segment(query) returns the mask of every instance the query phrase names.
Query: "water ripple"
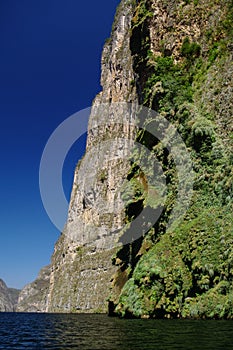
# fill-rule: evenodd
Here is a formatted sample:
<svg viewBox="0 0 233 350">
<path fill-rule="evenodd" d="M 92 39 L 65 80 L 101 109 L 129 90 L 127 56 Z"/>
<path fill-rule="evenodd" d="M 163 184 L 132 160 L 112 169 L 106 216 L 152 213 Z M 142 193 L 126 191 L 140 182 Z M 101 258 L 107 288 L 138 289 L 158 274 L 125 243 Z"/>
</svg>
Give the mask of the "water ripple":
<svg viewBox="0 0 233 350">
<path fill-rule="evenodd" d="M 143 350 L 169 350 L 173 349 L 186 350 L 226 350 L 233 349 L 233 321 L 202 321 L 180 320 L 125 320 L 114 318 L 110 318 L 104 315 L 37 314 L 11 313 L 0 313 L 0 349 L 9 350 L 35 349 L 56 350 L 70 349 L 93 350 L 134 350 L 138 349 Z"/>
</svg>

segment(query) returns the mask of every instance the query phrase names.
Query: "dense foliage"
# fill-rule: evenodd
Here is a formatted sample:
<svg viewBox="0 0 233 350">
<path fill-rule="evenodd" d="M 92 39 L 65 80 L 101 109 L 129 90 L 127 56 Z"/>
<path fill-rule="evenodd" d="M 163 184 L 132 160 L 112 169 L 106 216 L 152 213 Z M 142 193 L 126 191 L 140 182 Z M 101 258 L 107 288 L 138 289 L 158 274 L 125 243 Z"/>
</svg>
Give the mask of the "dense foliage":
<svg viewBox="0 0 233 350">
<path fill-rule="evenodd" d="M 176 179 L 174 162 L 161 143 L 143 131 L 138 133 L 138 140 L 150 149 L 152 157 L 156 157 L 161 164 L 166 178 L 168 192 L 164 211 L 152 229 L 142 238 L 119 251 L 115 260 L 119 266 L 117 279 L 126 274 L 128 280 L 125 284 L 118 300 L 114 300 L 116 314 L 129 317 L 172 317 L 233 318 L 233 247 L 232 216 L 233 173 L 232 144 L 232 72 L 232 1 L 224 0 L 220 6 L 217 0 L 210 2 L 189 0 L 184 5 L 197 17 L 202 13 L 211 12 L 211 7 L 218 9 L 219 14 L 214 23 L 200 33 L 198 40 L 194 41 L 191 37 L 185 36 L 177 54 L 168 53 L 161 44 L 161 52 L 156 56 L 150 49 L 147 27 L 150 27 L 153 19 L 150 0 L 139 2 L 133 21 L 131 45 L 134 56 L 134 68 L 139 78 L 138 89 L 141 100 L 144 104 L 162 114 L 177 127 L 191 155 L 195 173 L 194 192 L 191 204 L 182 223 L 177 226 L 175 230 L 167 232 L 165 228 L 171 211 L 176 202 Z M 126 212 L 129 225 L 136 214 L 146 207 L 155 209 L 159 204 L 148 197 L 148 190 L 143 183 L 141 171 L 134 162 L 128 178 L 131 184 L 131 198 L 128 202 Z M 176 8 L 178 18 L 183 7 Z M 223 88 L 225 101 L 223 105 Z M 228 84 L 231 88 L 224 88 Z M 166 6 L 166 1 L 161 2 Z"/>
</svg>

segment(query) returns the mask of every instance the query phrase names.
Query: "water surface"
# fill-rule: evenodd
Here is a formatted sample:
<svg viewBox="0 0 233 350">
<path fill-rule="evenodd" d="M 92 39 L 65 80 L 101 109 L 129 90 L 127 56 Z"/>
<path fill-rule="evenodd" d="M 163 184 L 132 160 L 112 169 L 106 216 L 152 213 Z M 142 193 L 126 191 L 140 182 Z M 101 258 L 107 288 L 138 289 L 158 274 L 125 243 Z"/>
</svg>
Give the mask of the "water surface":
<svg viewBox="0 0 233 350">
<path fill-rule="evenodd" d="M 189 350 L 206 350 L 233 349 L 233 321 L 227 321 L 166 320 L 124 320 L 116 318 L 110 318 L 104 315 L 49 314 L 0 313 L 0 348 L 5 350 L 9 349 L 13 350 L 30 349 L 52 349 L 61 350 L 65 349 L 98 350 L 132 350 L 136 349 L 145 350 L 168 350 L 172 349 Z"/>
</svg>

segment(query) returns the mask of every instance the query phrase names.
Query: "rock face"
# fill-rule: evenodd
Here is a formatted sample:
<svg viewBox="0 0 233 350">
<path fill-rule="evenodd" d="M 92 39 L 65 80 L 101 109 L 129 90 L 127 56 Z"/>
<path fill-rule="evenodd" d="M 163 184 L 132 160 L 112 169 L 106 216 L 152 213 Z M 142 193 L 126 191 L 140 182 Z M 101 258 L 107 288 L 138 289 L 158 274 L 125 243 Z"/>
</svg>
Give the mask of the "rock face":
<svg viewBox="0 0 233 350">
<path fill-rule="evenodd" d="M 101 82 L 104 90 L 94 100 L 89 122 L 86 154 L 76 169 L 70 204 L 67 224 L 55 247 L 52 259 L 50 276 L 43 293 L 43 301 L 31 286 L 21 293 L 21 310 L 26 310 L 33 292 L 35 297 L 33 303 L 37 309 L 53 312 L 106 312 L 109 306 L 110 313 L 130 317 L 156 317 L 233 318 L 232 219 L 232 94 L 233 90 L 232 41 L 233 34 L 232 29 L 233 12 L 231 0 L 218 1 L 192 0 L 187 1 L 147 0 L 122 0 L 117 10 L 112 33 L 103 50 Z M 172 124 L 180 134 L 192 158 L 194 175 L 192 200 L 183 220 L 170 230 L 166 230 L 172 211 L 176 208 L 179 189 L 177 178 L 178 169 L 174 156 L 160 139 L 153 136 L 147 131 L 161 128 L 155 115 L 149 114 L 140 130 L 135 128 L 134 109 L 137 103 L 152 108 Z M 151 229 L 138 239 L 122 246 L 117 242 L 123 233 L 132 230 L 134 218 L 144 209 L 155 215 L 158 202 L 156 190 L 149 192 L 146 176 L 135 160 L 129 161 L 134 139 L 149 150 L 147 171 L 154 176 L 153 163 L 156 159 L 163 172 L 167 189 L 166 199 L 162 213 Z M 124 191 L 128 201 L 123 202 L 122 189 L 126 180 L 131 188 Z M 132 102 L 132 107 L 126 106 L 121 102 Z M 179 158 L 181 165 L 184 160 L 182 153 Z M 146 220 L 141 226 L 147 227 Z"/>
<path fill-rule="evenodd" d="M 123 115 L 119 107 L 112 107 L 112 103 L 117 102 L 134 100 L 136 96 L 136 90 L 132 83 L 134 76 L 129 45 L 131 20 L 134 7 L 130 1 L 124 0 L 119 6 L 113 27 L 112 36 L 104 46 L 102 60 L 102 76 L 101 81 L 103 90 L 94 101 L 88 127 L 87 150 L 85 156 L 78 166 L 75 175 L 66 228 L 56 245 L 52 260 L 52 265 L 47 312 L 107 312 L 107 299 L 109 292 L 111 277 L 116 269 L 112 264 L 112 257 L 116 249 L 113 244 L 117 239 L 117 235 L 123 224 L 124 215 L 123 204 L 117 190 L 126 177 L 129 169 L 129 162 L 127 158 L 130 146 L 127 140 L 134 139 L 135 129 L 130 126 L 130 116 L 127 112 L 120 121 L 118 115 Z M 126 139 L 119 141 L 119 136 Z"/>
<path fill-rule="evenodd" d="M 15 289 L 11 288 L 8 288 L 3 280 L 0 279 L 0 312 L 11 312 L 15 311 L 19 293 L 20 293 L 20 290 Z"/>
<path fill-rule="evenodd" d="M 25 286 L 21 291 L 18 297 L 18 301 L 16 309 L 17 312 L 45 312 L 47 307 L 47 298 L 49 286 L 50 272 L 50 265 L 42 268 L 38 275 L 37 279 L 33 282 Z"/>
<path fill-rule="evenodd" d="M 117 289 L 120 280 L 124 286 L 111 297 L 114 312 L 121 316 L 134 317 L 154 317 L 233 318 L 233 313 L 232 226 L 232 190 L 233 176 L 232 172 L 233 90 L 232 22 L 233 16 L 232 2 L 227 0 L 220 3 L 216 1 L 175 1 L 143 0 L 138 2 L 132 23 L 132 32 L 130 43 L 134 71 L 138 77 L 138 93 L 143 103 L 157 111 L 175 125 L 190 152 L 194 169 L 193 197 L 185 217 L 173 230 L 165 230 L 172 208 L 176 207 L 177 183 L 172 155 L 167 156 L 167 151 L 163 144 L 143 133 L 139 134 L 140 139 L 161 163 L 166 176 L 167 196 L 163 214 L 141 242 L 132 245 L 131 269 L 126 269 L 129 259 L 125 251 L 121 250 L 117 253 L 117 262 L 120 266 L 114 278 L 113 289 Z M 146 194 L 142 194 L 133 204 L 134 208 L 143 198 L 143 207 L 147 204 Z M 128 177 L 134 179 L 138 176 L 132 168 Z M 152 129 L 154 120 L 148 120 Z M 128 275 L 127 283 L 125 276 L 126 270 Z"/>
</svg>

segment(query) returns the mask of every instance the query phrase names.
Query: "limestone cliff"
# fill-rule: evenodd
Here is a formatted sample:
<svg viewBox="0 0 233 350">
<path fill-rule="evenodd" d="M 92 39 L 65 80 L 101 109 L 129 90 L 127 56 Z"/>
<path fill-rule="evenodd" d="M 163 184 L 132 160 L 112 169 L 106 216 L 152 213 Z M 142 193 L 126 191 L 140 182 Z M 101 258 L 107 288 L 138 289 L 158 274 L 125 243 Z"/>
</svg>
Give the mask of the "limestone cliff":
<svg viewBox="0 0 233 350">
<path fill-rule="evenodd" d="M 107 299 L 109 292 L 111 278 L 114 273 L 115 268 L 112 264 L 112 257 L 116 249 L 112 243 L 117 240 L 117 235 L 123 224 L 124 214 L 124 208 L 118 191 L 119 185 L 126 177 L 129 170 L 129 162 L 126 156 L 129 151 L 127 141 L 110 142 L 120 136 L 130 140 L 134 137 L 134 128 L 130 127 L 127 113 L 119 122 L 119 116 L 122 112 L 111 107 L 111 103 L 125 101 L 130 102 L 136 98 L 136 90 L 131 82 L 135 81 L 129 44 L 130 38 L 130 29 L 133 11 L 132 1 L 124 0 L 119 6 L 113 26 L 111 38 L 106 41 L 102 57 L 102 73 L 101 82 L 103 90 L 96 98 L 93 104 L 88 128 L 87 149 L 85 156 L 79 164 L 75 173 L 67 224 L 65 229 L 56 245 L 52 260 L 52 266 L 47 311 L 52 312 L 107 312 Z M 106 104 L 102 110 L 102 104 Z"/>
<path fill-rule="evenodd" d="M 20 291 L 16 289 L 10 288 L 7 287 L 4 281 L 0 279 L 0 312 L 11 312 L 15 311 L 19 293 Z"/>
<path fill-rule="evenodd" d="M 45 312 L 47 307 L 47 298 L 49 285 L 50 273 L 50 267 L 49 265 L 43 268 L 42 268 L 38 275 L 37 279 L 33 282 L 25 286 L 21 291 L 19 295 L 16 310 L 18 312 Z"/>
<path fill-rule="evenodd" d="M 46 312 L 106 312 L 109 306 L 110 313 L 130 317 L 184 317 L 233 318 L 233 305 L 232 196 L 232 109 L 233 73 L 232 58 L 233 36 L 232 28 L 233 12 L 232 0 L 217 1 L 193 0 L 122 0 L 117 10 L 111 37 L 103 49 L 101 82 L 103 90 L 94 101 L 89 122 L 86 154 L 76 169 L 70 204 L 67 224 L 55 247 L 52 258 Z M 183 139 L 192 160 L 194 176 L 192 201 L 183 220 L 171 230 L 165 230 L 176 204 L 179 188 L 177 181 L 177 165 L 173 157 L 162 141 L 153 136 L 154 129 L 160 127 L 157 116 L 149 113 L 143 122 L 138 115 L 141 128 L 135 128 L 134 106 L 138 103 L 153 109 L 175 127 Z M 166 199 L 162 213 L 151 229 L 138 239 L 123 246 L 117 243 L 121 235 L 132 229 L 135 217 L 145 209 L 155 216 L 158 197 L 156 191 L 149 191 L 145 174 L 136 162 L 138 154 L 129 162 L 130 155 L 136 152 L 130 148 L 135 140 L 149 150 L 147 169 L 153 176 L 153 163 L 155 158 L 163 172 L 167 189 Z M 134 102 L 128 111 L 120 104 L 115 108 L 115 102 Z M 127 180 L 132 189 L 126 188 L 124 195 L 118 190 Z M 142 226 L 147 227 L 147 222 L 142 222 Z M 128 201 L 123 201 L 125 195 Z"/>
</svg>

